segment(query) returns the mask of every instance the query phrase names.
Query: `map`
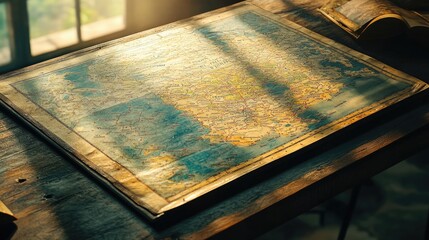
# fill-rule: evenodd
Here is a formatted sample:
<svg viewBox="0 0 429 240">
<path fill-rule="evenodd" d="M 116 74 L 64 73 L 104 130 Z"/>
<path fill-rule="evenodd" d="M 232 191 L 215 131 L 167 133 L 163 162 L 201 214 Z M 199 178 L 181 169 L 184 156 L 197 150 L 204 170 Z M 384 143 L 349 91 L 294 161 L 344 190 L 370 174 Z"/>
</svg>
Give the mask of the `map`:
<svg viewBox="0 0 429 240">
<path fill-rule="evenodd" d="M 185 197 L 199 190 L 202 194 L 214 188 L 201 189 L 232 173 L 247 174 L 246 168 L 290 147 L 298 149 L 366 116 L 365 111 L 375 112 L 392 101 L 398 101 L 411 94 L 419 83 L 388 73 L 375 65 L 319 40 L 307 32 L 301 32 L 296 25 L 291 26 L 251 5 L 240 5 L 229 10 L 162 29 L 149 34 L 134 36 L 91 52 L 42 67 L 32 75 L 22 75 L 7 83 L 14 95 L 27 99 L 25 103 L 14 99 L 11 93 L 3 93 L 10 105 L 25 104 L 14 108 L 25 109 L 27 105 L 35 106 L 33 121 L 73 152 L 86 164 L 97 171 L 133 200 L 156 214 L 178 206 Z M 76 146 L 70 135 L 85 143 L 87 147 Z M 93 160 L 94 152 L 107 160 Z M 82 151 L 92 146 L 91 154 Z M 317 135 L 316 140 L 304 141 Z M 126 181 L 132 176 L 133 185 Z M 137 189 L 141 185 L 145 190 Z"/>
</svg>

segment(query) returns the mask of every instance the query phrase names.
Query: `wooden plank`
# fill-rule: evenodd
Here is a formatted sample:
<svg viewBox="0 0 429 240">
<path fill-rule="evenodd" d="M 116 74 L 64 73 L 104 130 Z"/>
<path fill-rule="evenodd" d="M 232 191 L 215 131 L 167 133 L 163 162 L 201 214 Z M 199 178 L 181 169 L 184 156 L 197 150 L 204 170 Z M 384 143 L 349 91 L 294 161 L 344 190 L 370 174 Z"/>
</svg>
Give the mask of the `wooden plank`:
<svg viewBox="0 0 429 240">
<path fill-rule="evenodd" d="M 306 161 L 277 173 L 255 185 L 197 213 L 164 229 L 155 228 L 145 220 L 141 218 L 124 204 L 69 161 L 50 147 L 5 113 L 0 111 L 0 135 L 4 133 L 0 148 L 0 197 L 18 218 L 17 223 L 18 229 L 13 238 L 18 239 L 55 239 L 74 238 L 111 239 L 132 239 L 191 238 L 198 239 L 212 236 L 225 239 L 239 239 L 250 238 L 316 205 L 321 201 L 396 163 L 407 155 L 427 146 L 428 128 L 419 126 L 427 125 L 428 103 L 424 100 L 421 107 L 409 108 L 410 114 L 384 119 L 385 124 L 362 131 L 360 137 L 347 141 L 336 147 L 332 147 L 313 161 Z M 283 4 L 294 7 L 277 11 L 284 17 L 298 20 L 302 24 L 329 35 L 340 36 L 341 32 L 337 31 L 321 18 L 310 16 L 315 5 L 323 1 L 291 1 L 258 1 L 260 6 L 267 7 Z M 421 67 L 428 63 L 427 56 L 423 58 L 424 52 L 414 51 L 415 57 L 407 58 L 408 53 L 391 52 L 387 53 L 380 50 L 371 50 L 387 58 L 393 56 L 393 62 L 402 70 L 426 80 L 429 74 L 424 74 L 429 68 Z M 21 182 L 15 180 L 19 178 L 27 180 Z M 352 43 L 360 48 L 360 44 Z"/>
</svg>

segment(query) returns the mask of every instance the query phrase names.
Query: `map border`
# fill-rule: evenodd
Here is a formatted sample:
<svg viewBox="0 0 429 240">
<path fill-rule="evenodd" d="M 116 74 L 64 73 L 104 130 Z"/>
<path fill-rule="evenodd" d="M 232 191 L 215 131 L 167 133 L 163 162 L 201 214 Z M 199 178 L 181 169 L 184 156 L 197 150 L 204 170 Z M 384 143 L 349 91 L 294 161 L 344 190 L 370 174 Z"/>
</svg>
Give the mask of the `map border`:
<svg viewBox="0 0 429 240">
<path fill-rule="evenodd" d="M 244 2 L 163 26 L 85 49 L 4 75 L 0 79 L 0 102 L 13 112 L 22 118 L 50 141 L 62 149 L 68 155 L 86 169 L 91 172 L 118 194 L 126 199 L 143 214 L 151 218 L 157 218 L 167 211 L 172 210 L 259 168 L 301 149 L 341 129 L 389 106 L 427 89 L 428 85 L 424 82 L 390 67 L 372 58 L 348 48 L 292 22 L 275 15 L 249 3 Z M 295 139 L 255 158 L 251 159 L 203 181 L 181 193 L 167 199 L 163 198 L 138 179 L 129 171 L 118 163 L 114 161 L 47 112 L 14 88 L 12 84 L 32 78 L 53 71 L 89 60 L 96 56 L 100 56 L 109 51 L 109 47 L 175 28 L 192 27 L 194 22 L 202 25 L 242 13 L 249 11 L 267 18 L 285 27 L 299 33 L 328 47 L 333 50 L 350 57 L 396 80 L 410 83 L 414 87 L 402 91 L 366 107 Z"/>
</svg>

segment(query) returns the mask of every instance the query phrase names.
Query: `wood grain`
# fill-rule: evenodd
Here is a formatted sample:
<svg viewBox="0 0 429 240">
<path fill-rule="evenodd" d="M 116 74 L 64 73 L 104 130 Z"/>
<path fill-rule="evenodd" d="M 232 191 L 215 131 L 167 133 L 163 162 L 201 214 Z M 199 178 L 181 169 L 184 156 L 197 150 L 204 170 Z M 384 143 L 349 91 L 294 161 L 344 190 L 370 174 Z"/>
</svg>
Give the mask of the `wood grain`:
<svg viewBox="0 0 429 240">
<path fill-rule="evenodd" d="M 429 105 L 426 97 L 422 99 L 414 106 L 408 106 L 399 115 L 392 114 L 376 122 L 378 126 L 372 126 L 367 129 L 360 128 L 359 133 L 335 146 L 329 146 L 319 154 L 275 174 L 178 222 L 163 228 L 155 227 L 140 217 L 107 190 L 45 142 L 37 137 L 18 120 L 10 116 L 2 109 L 0 113 L 0 193 L 1 199 L 19 219 L 15 222 L 18 228 L 12 239 L 161 239 L 168 238 L 201 239 L 211 237 L 222 239 L 242 239 L 251 238 L 301 213 L 336 194 L 385 169 L 422 149 L 429 147 L 427 139 L 429 135 L 428 122 Z M 374 44 L 356 42 L 324 19 L 315 10 L 324 1 L 296 0 L 292 1 L 272 0 L 254 0 L 253 3 L 277 13 L 278 15 L 294 21 L 317 32 L 386 62 L 394 67 L 429 82 L 429 61 L 424 50 L 418 51 L 411 45 L 404 50 L 395 49 L 396 43 L 387 43 L 383 46 Z"/>
</svg>

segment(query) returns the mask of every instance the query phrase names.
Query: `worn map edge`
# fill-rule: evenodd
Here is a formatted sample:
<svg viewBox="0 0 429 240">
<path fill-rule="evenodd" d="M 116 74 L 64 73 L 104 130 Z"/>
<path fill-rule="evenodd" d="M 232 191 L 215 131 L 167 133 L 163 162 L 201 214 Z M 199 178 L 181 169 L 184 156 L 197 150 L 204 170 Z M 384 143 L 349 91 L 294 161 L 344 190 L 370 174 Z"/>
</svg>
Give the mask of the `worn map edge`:
<svg viewBox="0 0 429 240">
<path fill-rule="evenodd" d="M 17 117 L 20 121 L 45 140 L 59 150 L 79 166 L 83 168 L 102 185 L 109 188 L 109 190 L 113 192 L 117 196 L 125 200 L 129 200 L 126 202 L 133 207 L 139 212 L 150 219 L 156 219 L 163 214 L 157 214 L 149 210 L 152 208 L 149 205 L 147 208 L 143 207 L 134 201 L 130 201 L 129 197 L 123 192 L 117 188 L 107 178 L 103 176 L 98 172 L 90 167 L 84 162 L 57 141 L 55 136 L 51 136 L 38 127 L 20 114 L 12 104 L 0 94 L 0 107 L 4 107 L 8 111 Z"/>
<path fill-rule="evenodd" d="M 417 79 L 385 65 L 367 56 L 340 45 L 331 40 L 319 35 L 296 24 L 277 16 L 248 3 L 241 3 L 204 14 L 185 20 L 133 35 L 74 53 L 31 67 L 20 70 L 6 75 L 4 80 L 0 81 L 1 100 L 27 121 L 35 128 L 72 156 L 88 170 L 97 172 L 98 177 L 107 182 L 109 186 L 120 192 L 139 207 L 146 209 L 156 215 L 178 207 L 204 194 L 213 190 L 279 158 L 298 150 L 338 130 L 331 127 L 336 126 L 340 129 L 388 106 L 426 89 L 427 85 Z M 13 89 L 9 84 L 41 74 L 48 66 L 54 69 L 59 64 L 71 65 L 88 59 L 87 53 L 94 51 L 98 54 L 102 54 L 110 46 L 115 45 L 176 27 L 184 27 L 187 23 L 196 21 L 209 22 L 231 15 L 250 10 L 271 19 L 282 25 L 300 32 L 308 37 L 316 40 L 360 61 L 374 67 L 378 70 L 398 80 L 414 83 L 413 88 L 397 94 L 388 99 L 374 104 L 368 107 L 371 111 L 365 108 L 360 111 L 347 121 L 349 115 L 319 129 L 316 136 L 305 135 L 293 141 L 275 149 L 261 156 L 248 161 L 224 172 L 223 176 L 217 175 L 169 199 L 162 198 L 145 185 L 125 172 L 118 171 L 114 161 L 112 166 L 106 166 L 106 159 L 88 143 L 82 139 L 77 138 L 68 128 L 62 130 L 64 126 L 43 110 L 35 106 L 26 107 L 22 108 L 19 104 L 27 105 L 32 103 Z M 51 126 L 57 124 L 65 138 L 61 138 L 42 125 Z M 106 173 L 100 166 L 110 168 L 113 174 Z M 79 145 L 71 146 L 64 139 L 68 139 Z M 115 176 L 125 180 L 120 183 Z M 18 105 L 13 103 L 18 97 Z M 75 149 L 85 149 L 84 153 Z M 43 119 L 40 124 L 36 118 Z"/>
</svg>

